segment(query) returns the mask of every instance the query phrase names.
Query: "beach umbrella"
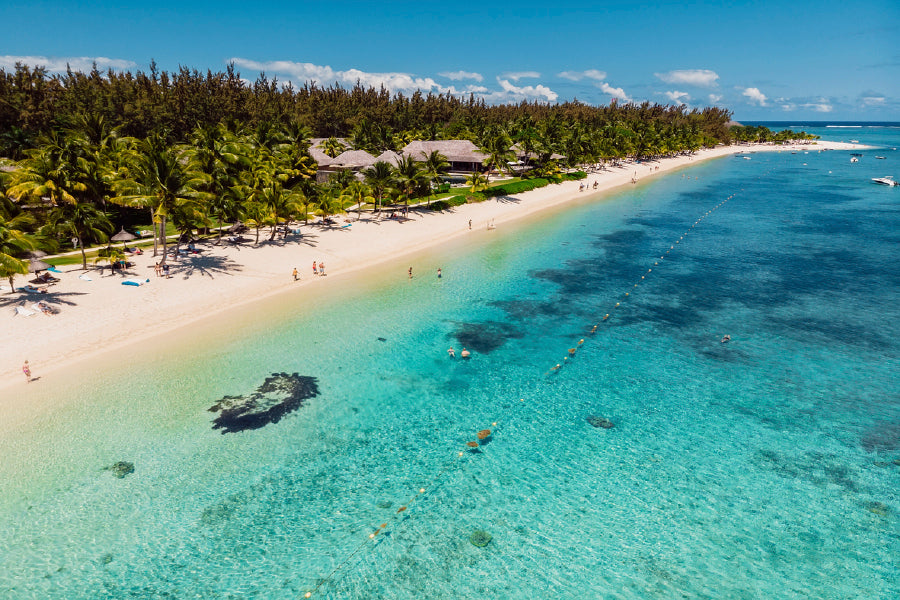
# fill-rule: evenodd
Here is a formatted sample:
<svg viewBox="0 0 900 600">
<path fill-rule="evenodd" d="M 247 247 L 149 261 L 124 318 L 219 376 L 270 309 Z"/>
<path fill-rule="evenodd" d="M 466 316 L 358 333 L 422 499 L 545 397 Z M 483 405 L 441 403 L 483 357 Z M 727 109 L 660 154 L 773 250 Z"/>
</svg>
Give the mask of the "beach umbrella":
<svg viewBox="0 0 900 600">
<path fill-rule="evenodd" d="M 122 241 L 123 243 L 123 249 L 127 248 L 125 244 L 128 241 L 135 240 L 136 236 L 126 231 L 122 228 L 119 232 L 110 238 L 110 240 L 115 242 Z"/>
<path fill-rule="evenodd" d="M 50 269 L 51 265 L 43 261 L 38 258 L 32 258 L 29 262 L 29 266 L 28 268 L 29 272 L 36 273 L 40 271 Z"/>
<path fill-rule="evenodd" d="M 42 257 L 47 256 L 47 252 L 40 250 L 33 250 L 26 253 L 26 256 L 30 259 L 37 259 Z"/>
</svg>

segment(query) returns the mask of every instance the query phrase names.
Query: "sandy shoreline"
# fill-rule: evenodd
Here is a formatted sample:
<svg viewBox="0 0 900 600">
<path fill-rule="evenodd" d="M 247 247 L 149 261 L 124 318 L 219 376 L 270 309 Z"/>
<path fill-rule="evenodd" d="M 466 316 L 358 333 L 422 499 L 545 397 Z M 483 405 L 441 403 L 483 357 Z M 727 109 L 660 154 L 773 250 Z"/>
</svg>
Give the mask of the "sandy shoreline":
<svg viewBox="0 0 900 600">
<path fill-rule="evenodd" d="M 285 291 L 328 285 L 329 277 L 313 276 L 312 261 L 325 262 L 326 273 L 343 275 L 335 279 L 347 281 L 345 276 L 391 259 L 407 256 L 487 228 L 491 221 L 497 226 L 576 200 L 592 197 L 630 183 L 636 172 L 638 181 L 714 158 L 745 152 L 840 150 L 863 148 L 859 145 L 819 141 L 816 145 L 786 146 L 763 145 L 720 147 L 701 151 L 690 157 L 667 158 L 653 163 L 629 164 L 587 175 L 588 190 L 579 193 L 579 182 L 568 182 L 505 198 L 460 206 L 442 213 L 426 211 L 412 212 L 405 222 L 364 214 L 360 221 L 353 213 L 333 227 L 300 226 L 301 234 L 254 246 L 250 232 L 251 243 L 237 246 L 202 244 L 202 253 L 171 261 L 171 279 L 158 278 L 153 268 L 156 260 L 150 251 L 131 259 L 135 264 L 126 276 L 150 280 L 140 287 L 122 285 L 123 276 L 89 270 L 90 282 L 79 278 L 81 265 L 62 267 L 61 281 L 50 287 L 48 294 L 9 294 L 6 280 L 0 293 L 0 327 L 5 341 L 0 349 L 0 396 L 11 400 L 12 390 L 25 385 L 20 365 L 27 358 L 40 382 L 53 382 L 55 373 L 80 361 L 184 327 L 193 322 Z M 24 304 L 28 307 L 42 299 L 59 309 L 58 315 L 16 316 L 15 307 Z M 21 275 L 15 281 L 17 288 L 28 283 Z M 292 270 L 297 267 L 301 280 L 293 281 Z M 266 230 L 261 231 L 261 241 L 269 238 Z M 415 259 L 410 260 L 416 274 Z"/>
</svg>

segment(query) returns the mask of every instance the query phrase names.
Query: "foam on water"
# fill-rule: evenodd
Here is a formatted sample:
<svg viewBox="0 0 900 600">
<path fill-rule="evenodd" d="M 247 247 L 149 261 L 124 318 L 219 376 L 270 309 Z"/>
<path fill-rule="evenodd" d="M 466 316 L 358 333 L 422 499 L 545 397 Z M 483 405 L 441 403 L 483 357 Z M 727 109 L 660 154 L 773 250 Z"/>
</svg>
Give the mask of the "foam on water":
<svg viewBox="0 0 900 600">
<path fill-rule="evenodd" d="M 412 282 L 396 264 L 379 286 L 326 305 L 312 304 L 265 315 L 210 345 L 200 340 L 96 381 L 87 375 L 53 413 L 33 418 L 0 440 L 5 481 L 0 496 L 0 539 L 9 540 L 0 554 L 0 598 L 247 597 L 296 598 L 313 589 L 321 598 L 672 598 L 894 598 L 900 595 L 896 558 L 900 553 L 900 390 L 898 384 L 900 274 L 893 264 L 899 223 L 897 190 L 868 185 L 865 172 L 850 171 L 846 153 L 806 154 L 755 154 L 752 161 L 725 159 L 629 189 L 608 202 L 568 210 L 534 223 L 505 226 L 474 252 L 429 252 L 415 260 Z M 272 424 L 235 433 L 215 429 L 209 408 L 225 396 L 251 396 L 273 372 L 315 378 L 318 394 Z M 663 261 L 658 260 L 698 217 L 734 193 L 735 197 L 692 230 Z M 491 443 L 457 457 L 478 429 L 493 428 Z M 118 480 L 102 468 L 120 460 L 132 461 L 136 472 Z M 448 359 L 450 345 L 473 350 L 473 360 Z M 475 529 L 493 536 L 485 548 L 469 543 Z M 545 375 L 575 345 L 579 351 L 555 374 Z M 611 429 L 591 426 L 590 415 L 611 419 Z M 389 525 L 353 554 L 381 523 Z M 427 490 L 399 513 L 420 487 Z"/>
</svg>

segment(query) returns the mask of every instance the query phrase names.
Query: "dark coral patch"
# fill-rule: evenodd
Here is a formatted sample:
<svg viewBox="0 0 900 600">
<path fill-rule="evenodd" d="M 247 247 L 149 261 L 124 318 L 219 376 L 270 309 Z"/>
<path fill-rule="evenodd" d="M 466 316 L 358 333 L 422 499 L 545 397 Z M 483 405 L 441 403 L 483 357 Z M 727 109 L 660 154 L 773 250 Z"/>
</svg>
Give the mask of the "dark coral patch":
<svg viewBox="0 0 900 600">
<path fill-rule="evenodd" d="M 319 396 L 319 391 L 316 378 L 297 374 L 273 373 L 252 394 L 245 396 L 225 396 L 210 408 L 209 412 L 220 412 L 219 416 L 213 420 L 213 429 L 222 429 L 223 434 L 261 428 L 271 423 L 277 423 L 283 416 L 300 408 L 305 400 Z"/>
<path fill-rule="evenodd" d="M 507 323 L 491 321 L 477 323 L 457 323 L 453 335 L 461 345 L 481 354 L 489 353 L 499 348 L 509 339 L 521 339 L 525 334 L 518 330 L 514 326 Z"/>
</svg>

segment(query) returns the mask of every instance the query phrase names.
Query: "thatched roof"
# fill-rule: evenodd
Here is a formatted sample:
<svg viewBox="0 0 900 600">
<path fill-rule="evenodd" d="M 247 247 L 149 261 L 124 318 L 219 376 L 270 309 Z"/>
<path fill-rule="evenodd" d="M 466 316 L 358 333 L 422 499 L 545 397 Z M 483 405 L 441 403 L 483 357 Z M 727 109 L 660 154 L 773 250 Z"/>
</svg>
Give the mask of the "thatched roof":
<svg viewBox="0 0 900 600">
<path fill-rule="evenodd" d="M 321 166 L 327 166 L 335 163 L 336 159 L 330 157 L 320 148 L 320 144 L 328 138 L 311 138 L 309 141 L 310 145 L 309 152 L 312 158 Z M 347 150 L 351 148 L 350 144 L 343 138 L 337 138 Z"/>
<path fill-rule="evenodd" d="M 376 158 L 376 162 L 386 162 L 392 166 L 397 166 L 402 155 L 392 151 L 388 150 L 381 154 Z"/>
<path fill-rule="evenodd" d="M 402 150 L 402 155 L 411 156 L 418 161 L 424 161 L 432 151 L 437 151 L 445 157 L 450 162 L 458 162 L 481 163 L 489 156 L 481 153 L 476 145 L 468 140 L 440 140 L 438 141 L 413 141 Z"/>
<path fill-rule="evenodd" d="M 349 168 L 359 168 L 371 166 L 376 162 L 376 158 L 369 153 L 362 150 L 348 150 L 333 159 L 330 166 Z"/>
</svg>

